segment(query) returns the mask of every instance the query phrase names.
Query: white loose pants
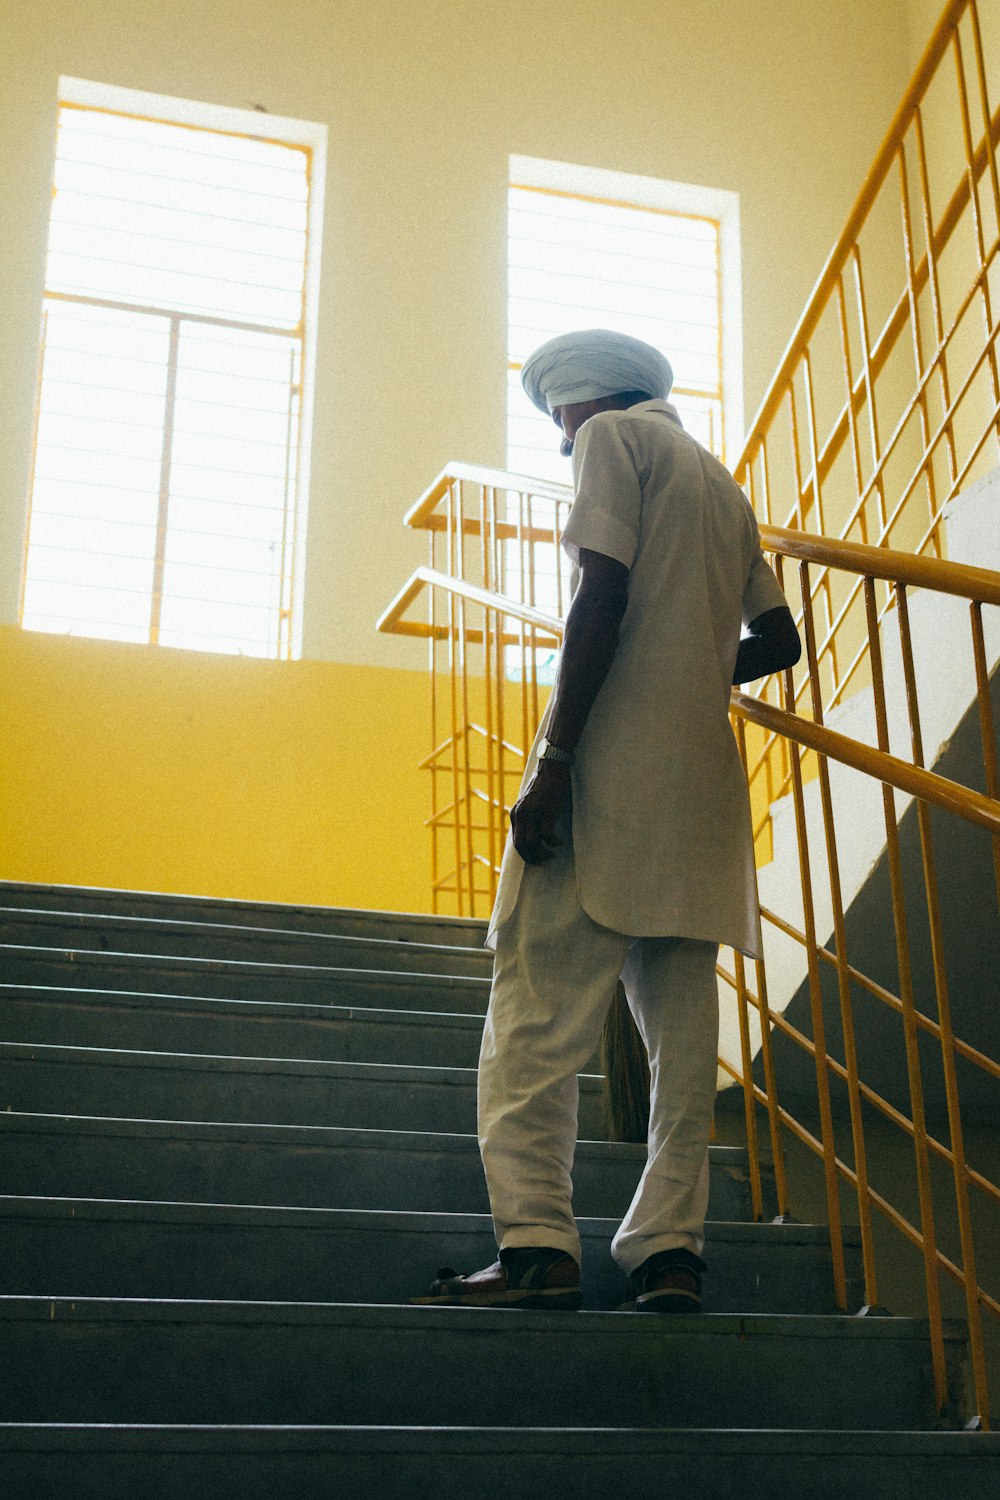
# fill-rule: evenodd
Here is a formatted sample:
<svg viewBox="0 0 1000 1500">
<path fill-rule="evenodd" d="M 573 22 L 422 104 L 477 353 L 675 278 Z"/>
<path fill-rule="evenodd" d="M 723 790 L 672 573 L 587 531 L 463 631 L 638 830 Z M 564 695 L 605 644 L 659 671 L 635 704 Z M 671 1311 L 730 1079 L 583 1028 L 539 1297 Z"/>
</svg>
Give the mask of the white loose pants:
<svg viewBox="0 0 1000 1500">
<path fill-rule="evenodd" d="M 630 1208 L 611 1246 L 615 1260 L 628 1274 L 655 1252 L 680 1247 L 701 1255 L 708 1198 L 708 1149 L 716 1092 L 718 1031 L 717 943 L 670 937 L 632 937 L 598 926 L 581 908 L 577 895 L 572 849 L 568 841 L 547 864 L 526 867 L 514 911 L 498 930 L 494 976 L 479 1065 L 479 1140 L 499 1247 L 547 1246 L 562 1249 L 580 1263 L 580 1239 L 572 1211 L 572 1169 L 577 1129 L 578 1075 L 595 1049 L 619 976 L 650 1058 L 651 1110 L 647 1163 Z"/>
</svg>

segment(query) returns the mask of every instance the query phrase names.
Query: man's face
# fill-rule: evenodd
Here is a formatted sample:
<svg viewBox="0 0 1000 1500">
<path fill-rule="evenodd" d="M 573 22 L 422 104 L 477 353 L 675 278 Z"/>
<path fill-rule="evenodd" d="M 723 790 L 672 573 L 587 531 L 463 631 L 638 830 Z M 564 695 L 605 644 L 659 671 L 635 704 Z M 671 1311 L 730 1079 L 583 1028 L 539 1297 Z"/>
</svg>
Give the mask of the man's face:
<svg viewBox="0 0 1000 1500">
<path fill-rule="evenodd" d="M 603 397 L 582 402 L 566 404 L 554 407 L 551 414 L 553 420 L 564 434 L 560 447 L 561 454 L 567 457 L 572 454 L 575 436 L 580 427 L 594 414 L 610 408 L 611 402 L 609 398 Z"/>
</svg>

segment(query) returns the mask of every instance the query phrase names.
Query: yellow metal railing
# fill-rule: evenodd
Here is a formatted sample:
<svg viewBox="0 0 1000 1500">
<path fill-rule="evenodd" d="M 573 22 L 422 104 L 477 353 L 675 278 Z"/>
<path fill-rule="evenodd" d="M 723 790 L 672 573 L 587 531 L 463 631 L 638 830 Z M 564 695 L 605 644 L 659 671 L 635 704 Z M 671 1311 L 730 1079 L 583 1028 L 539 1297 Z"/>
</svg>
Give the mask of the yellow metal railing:
<svg viewBox="0 0 1000 1500">
<path fill-rule="evenodd" d="M 1000 136 L 1000 110 L 991 106 L 988 60 L 995 67 L 1000 41 L 998 7 L 969 0 L 949 0 L 751 428 L 735 471 L 761 520 L 918 552 L 942 550 L 941 523 L 945 506 L 995 457 L 1000 411 L 996 282 L 1000 252 L 1000 186 L 995 149 Z"/>
<path fill-rule="evenodd" d="M 730 1041 L 720 1056 L 720 1072 L 742 1088 L 755 1212 L 765 1214 L 761 1167 L 763 1139 L 770 1144 L 779 1214 L 789 1209 L 786 1140 L 815 1153 L 823 1167 L 837 1305 L 847 1310 L 850 1296 L 844 1235 L 845 1191 L 860 1227 L 865 1305 L 879 1302 L 878 1214 L 922 1255 L 938 1404 L 946 1401 L 941 1274 L 963 1289 L 979 1411 L 988 1420 L 987 1371 L 982 1316 L 1000 1317 L 1000 1289 L 981 1286 L 976 1269 L 976 1213 L 1000 1211 L 1000 1185 L 966 1159 L 959 1082 L 963 1070 L 996 1087 L 1000 1063 L 954 1031 L 949 983 L 956 934 L 944 931 L 935 855 L 936 819 L 945 815 L 990 847 L 985 856 L 1000 901 L 1000 796 L 984 609 L 1000 608 L 1000 573 L 765 525 L 761 532 L 800 620 L 806 649 L 799 667 L 777 679 L 777 702 L 733 691 L 733 723 L 749 773 L 779 745 L 787 767 L 794 837 L 783 846 L 787 899 L 761 903 L 766 955 L 752 966 L 728 950 L 719 966 L 720 985 L 729 998 Z M 430 654 L 432 752 L 425 763 L 431 772 L 435 908 L 485 916 L 491 906 L 506 829 L 507 816 L 545 700 L 539 657 L 559 643 L 568 585 L 556 544 L 571 492 L 489 470 L 453 465 L 406 518 L 430 535 L 430 566 L 418 570 L 381 619 L 380 629 L 426 638 Z M 978 717 L 980 786 L 926 767 L 923 724 L 929 665 L 914 648 L 913 611 L 921 617 L 920 640 L 940 645 L 930 610 L 935 600 L 962 600 L 968 612 L 967 693 Z M 850 861 L 850 804 L 863 783 L 880 792 L 889 893 L 885 941 L 893 947 L 893 984 L 853 953 L 847 916 L 854 890 L 845 888 L 841 867 Z M 868 740 L 825 723 L 839 686 L 822 661 L 822 600 L 813 581 L 816 570 L 858 590 L 865 606 L 865 654 L 871 726 Z M 912 1147 L 916 1212 L 872 1177 L 869 1143 L 873 1120 L 890 1124 Z M 901 1032 L 884 1043 L 902 1058 L 902 1093 L 880 1085 L 882 1059 L 869 1078 L 859 1054 L 856 1019 L 860 1010 L 868 1033 L 878 1012 Z M 904 892 L 920 879 L 931 960 L 914 978 L 912 902 Z M 788 1061 L 779 1048 L 806 1055 L 814 1081 L 808 1102 L 782 1084 Z M 917 866 L 902 857 L 898 797 L 914 800 L 919 833 Z M 799 1016 L 787 990 L 788 951 L 798 953 Z M 933 1174 L 944 1166 L 951 1176 L 950 1215 Z M 924 1098 L 929 1066 L 937 1092 L 930 1124 Z M 959 646 L 951 641 L 949 671 L 961 672 Z M 544 576 L 535 567 L 536 548 L 546 557 Z M 939 1055 L 928 1065 L 928 1041 Z"/>
<path fill-rule="evenodd" d="M 905 1241 L 920 1255 L 938 1410 L 946 1400 L 943 1311 L 957 1286 L 966 1318 L 978 1412 L 988 1426 L 988 1356 L 982 1318 L 1000 1319 L 1000 1285 L 987 1290 L 977 1269 L 976 1247 L 1000 1239 L 1000 1184 L 968 1148 L 970 1122 L 995 1121 L 1000 1050 L 987 1023 L 996 999 L 986 975 L 970 1034 L 968 973 L 956 984 L 962 953 L 979 942 L 995 954 L 996 896 L 1000 900 L 1000 802 L 991 647 L 983 612 L 1000 607 L 1000 574 L 946 562 L 945 514 L 960 492 L 995 466 L 1000 452 L 1000 177 L 1000 111 L 990 98 L 1000 60 L 1000 6 L 949 0 L 753 425 L 735 472 L 751 499 L 806 644 L 798 667 L 732 696 L 733 721 L 749 781 L 762 896 L 764 957 L 751 966 L 737 953 L 719 963 L 719 982 L 729 1001 L 719 1072 L 741 1086 L 755 1213 L 763 1216 L 762 1135 L 770 1142 L 779 1214 L 789 1209 L 788 1152 L 804 1150 L 822 1163 L 838 1307 L 851 1305 L 844 1216 L 858 1218 L 866 1306 L 876 1308 L 887 1262 Z M 571 502 L 570 490 L 494 471 L 452 465 L 406 517 L 430 536 L 430 558 L 388 609 L 379 628 L 426 637 L 430 651 L 434 908 L 485 915 L 491 905 L 511 803 L 546 695 L 546 661 L 560 639 L 570 584 L 558 542 Z M 941 722 L 939 655 L 945 643 L 949 689 L 961 678 L 980 749 L 979 770 L 934 763 L 959 721 Z M 881 953 L 859 940 L 853 912 L 876 878 L 884 885 Z M 961 830 L 961 862 L 942 883 L 939 852 Z M 887 1131 L 911 1153 L 912 1184 L 898 1179 Z M 959 891 L 960 922 L 946 905 Z"/>
</svg>

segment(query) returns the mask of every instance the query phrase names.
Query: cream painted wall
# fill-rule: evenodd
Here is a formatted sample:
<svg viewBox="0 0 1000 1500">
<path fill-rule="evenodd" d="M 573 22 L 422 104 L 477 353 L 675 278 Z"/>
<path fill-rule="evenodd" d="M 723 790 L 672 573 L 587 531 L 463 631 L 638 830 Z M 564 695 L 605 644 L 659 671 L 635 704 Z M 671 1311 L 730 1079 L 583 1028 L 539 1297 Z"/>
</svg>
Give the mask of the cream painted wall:
<svg viewBox="0 0 1000 1500">
<path fill-rule="evenodd" d="M 526 0 L 384 0 L 367 5 L 311 0 L 289 7 L 253 0 L 6 0 L 2 54 L 3 151 L 0 170 L 6 232 L 0 241 L 0 386 L 0 623 L 16 619 L 57 76 L 64 73 L 126 86 L 328 122 L 330 137 L 304 646 L 306 656 L 332 661 L 422 667 L 420 647 L 373 633 L 374 619 L 422 555 L 421 540 L 400 527 L 402 511 L 450 457 L 500 463 L 504 451 L 505 187 L 508 152 L 517 152 L 720 186 L 741 193 L 744 259 L 746 409 L 751 416 L 905 83 L 910 64 L 907 24 L 918 0 L 620 0 L 581 0 L 563 12 Z"/>
</svg>

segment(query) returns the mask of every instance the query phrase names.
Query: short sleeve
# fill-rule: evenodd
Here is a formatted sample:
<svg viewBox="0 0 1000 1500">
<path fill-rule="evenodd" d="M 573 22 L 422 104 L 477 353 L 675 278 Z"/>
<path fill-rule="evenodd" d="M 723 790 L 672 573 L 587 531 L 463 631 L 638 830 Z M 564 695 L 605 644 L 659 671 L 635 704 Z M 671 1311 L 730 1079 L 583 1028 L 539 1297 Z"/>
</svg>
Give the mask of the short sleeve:
<svg viewBox="0 0 1000 1500">
<path fill-rule="evenodd" d="M 581 427 L 575 439 L 573 455 L 575 498 L 562 538 L 563 548 L 574 563 L 578 563 L 581 549 L 596 551 L 613 558 L 631 569 L 638 548 L 641 510 L 641 486 L 634 458 L 627 445 L 617 413 L 595 415 Z"/>
<path fill-rule="evenodd" d="M 742 606 L 742 616 L 744 624 L 748 624 L 766 612 L 787 605 L 785 596 L 772 569 L 765 560 L 758 545 L 750 569 L 744 591 Z"/>
</svg>

